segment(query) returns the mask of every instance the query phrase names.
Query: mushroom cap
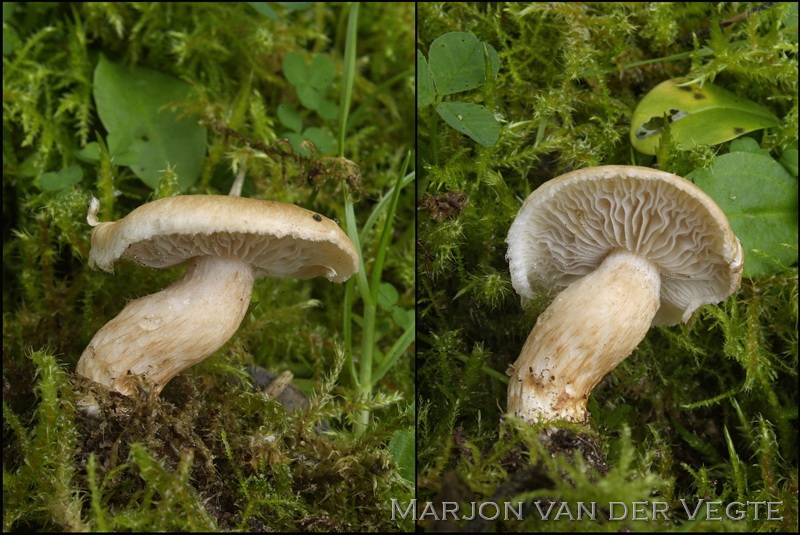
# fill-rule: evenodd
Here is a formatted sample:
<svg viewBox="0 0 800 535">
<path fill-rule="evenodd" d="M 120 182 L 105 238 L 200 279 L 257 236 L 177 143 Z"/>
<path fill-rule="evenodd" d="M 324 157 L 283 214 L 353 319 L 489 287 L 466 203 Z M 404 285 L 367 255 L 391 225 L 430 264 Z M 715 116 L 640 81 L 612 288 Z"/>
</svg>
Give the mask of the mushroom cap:
<svg viewBox="0 0 800 535">
<path fill-rule="evenodd" d="M 89 265 L 111 272 L 116 261 L 124 257 L 147 267 L 166 268 L 180 264 L 193 257 L 211 255 L 236 257 L 253 266 L 257 276 L 306 279 L 321 276 L 335 282 L 342 282 L 358 271 L 359 257 L 353 244 L 337 223 L 321 215 L 292 204 L 247 198 L 218 195 L 187 195 L 160 199 L 140 206 L 119 221 L 98 223 L 93 230 Z"/>
<path fill-rule="evenodd" d="M 658 268 L 661 278 L 660 307 L 653 320 L 652 325 L 673 325 L 687 320 L 698 307 L 724 300 L 738 288 L 743 267 L 743 251 L 725 215 L 712 199 L 689 181 L 673 174 L 644 167 L 611 165 L 587 168 L 571 172 L 546 182 L 526 199 L 509 231 L 507 257 L 513 286 L 524 302 L 532 299 L 538 290 L 565 287 L 595 270 L 609 253 L 616 250 L 627 250 L 646 258 Z"/>
</svg>

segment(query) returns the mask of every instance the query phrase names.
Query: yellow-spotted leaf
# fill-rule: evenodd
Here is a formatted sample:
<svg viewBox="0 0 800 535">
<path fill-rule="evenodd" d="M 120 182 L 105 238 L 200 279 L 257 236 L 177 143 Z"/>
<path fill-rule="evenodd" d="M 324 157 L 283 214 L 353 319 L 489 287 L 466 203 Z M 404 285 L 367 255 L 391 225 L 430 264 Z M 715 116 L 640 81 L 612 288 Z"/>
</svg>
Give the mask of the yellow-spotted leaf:
<svg viewBox="0 0 800 535">
<path fill-rule="evenodd" d="M 630 139 L 635 149 L 643 153 L 653 155 L 660 141 L 665 115 L 669 116 L 671 140 L 678 147 L 689 148 L 695 145 L 714 145 L 733 139 L 749 132 L 778 125 L 778 119 L 767 108 L 738 96 L 723 88 L 707 83 L 702 86 L 698 84 L 687 85 L 685 79 L 677 78 L 663 82 L 650 91 L 641 101 L 634 112 L 631 125 Z"/>
</svg>

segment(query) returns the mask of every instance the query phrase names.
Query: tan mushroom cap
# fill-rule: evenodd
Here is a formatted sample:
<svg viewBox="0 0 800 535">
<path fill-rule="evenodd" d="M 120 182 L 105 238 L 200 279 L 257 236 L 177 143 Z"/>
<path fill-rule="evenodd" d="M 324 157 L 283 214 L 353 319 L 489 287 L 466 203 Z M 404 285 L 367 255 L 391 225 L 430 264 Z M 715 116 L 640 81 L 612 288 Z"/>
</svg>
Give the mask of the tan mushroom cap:
<svg viewBox="0 0 800 535">
<path fill-rule="evenodd" d="M 509 231 L 507 252 L 513 286 L 524 302 L 534 297 L 538 290 L 564 287 L 594 271 L 612 251 L 626 250 L 646 258 L 656 266 L 661 278 L 660 307 L 653 320 L 652 325 L 673 325 L 686 320 L 700 306 L 721 301 L 731 295 L 739 285 L 743 266 L 743 251 L 724 214 L 712 199 L 689 181 L 676 175 L 644 167 L 614 165 L 586 168 L 565 174 L 542 185 L 527 198 Z"/>
<path fill-rule="evenodd" d="M 116 261 L 124 257 L 147 267 L 166 268 L 180 264 L 193 257 L 211 255 L 236 257 L 253 266 L 257 276 L 305 279 L 321 276 L 335 282 L 342 282 L 358 271 L 359 259 L 353 244 L 337 223 L 319 214 L 291 204 L 247 198 L 217 195 L 187 195 L 161 199 L 140 206 L 119 221 L 99 223 L 93 230 L 89 265 L 111 272 Z"/>
</svg>

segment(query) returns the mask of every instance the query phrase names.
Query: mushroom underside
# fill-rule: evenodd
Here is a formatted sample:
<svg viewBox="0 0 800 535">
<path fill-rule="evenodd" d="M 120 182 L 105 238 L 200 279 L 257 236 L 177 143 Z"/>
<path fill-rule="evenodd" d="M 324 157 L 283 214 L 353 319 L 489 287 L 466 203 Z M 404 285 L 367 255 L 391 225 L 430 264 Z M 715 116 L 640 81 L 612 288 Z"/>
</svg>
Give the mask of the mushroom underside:
<svg viewBox="0 0 800 535">
<path fill-rule="evenodd" d="M 307 279 L 322 276 L 331 280 L 339 280 L 348 269 L 338 254 L 339 247 L 333 242 L 302 240 L 292 236 L 273 236 L 251 233 L 216 232 L 207 234 L 161 234 L 128 245 L 121 256 L 148 267 L 161 268 L 173 267 L 193 257 L 210 255 L 236 257 L 255 267 L 257 273 L 279 278 Z"/>
<path fill-rule="evenodd" d="M 655 325 L 673 325 L 686 320 L 698 306 L 717 302 L 737 288 L 736 264 L 741 262 L 740 246 L 727 227 L 727 222 L 710 216 L 709 200 L 700 197 L 681 182 L 661 180 L 619 180 L 614 174 L 591 181 L 574 179 L 561 184 L 557 192 L 535 192 L 523 206 L 509 234 L 509 261 L 515 288 L 525 301 L 533 297 L 539 288 L 564 288 L 592 272 L 611 251 L 624 249 L 647 258 L 657 266 L 662 274 L 661 295 L 662 306 L 653 320 Z"/>
</svg>

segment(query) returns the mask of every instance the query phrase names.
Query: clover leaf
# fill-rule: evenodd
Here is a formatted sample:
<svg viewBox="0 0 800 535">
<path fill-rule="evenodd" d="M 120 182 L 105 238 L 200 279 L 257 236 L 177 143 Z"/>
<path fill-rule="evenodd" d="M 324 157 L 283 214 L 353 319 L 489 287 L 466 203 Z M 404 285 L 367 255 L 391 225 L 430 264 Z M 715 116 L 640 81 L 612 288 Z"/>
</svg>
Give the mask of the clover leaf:
<svg viewBox="0 0 800 535">
<path fill-rule="evenodd" d="M 499 70 L 499 57 L 493 46 L 477 39 L 474 35 L 463 32 L 450 32 L 439 37 L 431 43 L 428 60 L 419 50 L 417 54 L 418 78 L 418 95 L 417 106 L 421 109 L 436 102 L 435 110 L 440 117 L 453 128 L 485 146 L 493 145 L 499 137 L 499 125 L 492 112 L 485 107 L 478 104 L 454 101 L 442 102 L 442 97 L 476 88 L 495 78 Z"/>
</svg>

